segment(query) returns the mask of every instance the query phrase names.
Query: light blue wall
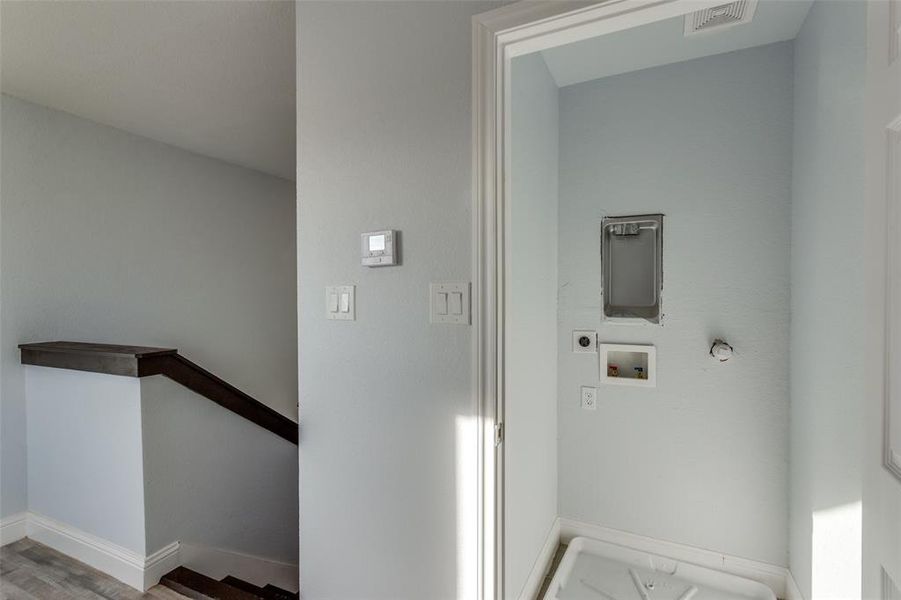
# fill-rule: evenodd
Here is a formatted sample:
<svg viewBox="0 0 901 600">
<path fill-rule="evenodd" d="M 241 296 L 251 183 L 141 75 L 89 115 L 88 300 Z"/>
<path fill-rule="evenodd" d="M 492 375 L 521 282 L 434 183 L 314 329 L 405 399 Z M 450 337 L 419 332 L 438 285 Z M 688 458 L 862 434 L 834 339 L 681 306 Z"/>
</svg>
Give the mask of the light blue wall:
<svg viewBox="0 0 901 600">
<path fill-rule="evenodd" d="M 145 556 L 145 510 L 141 410 L 141 379 L 70 370 L 29 366 L 24 367 L 28 405 L 28 490 L 29 510 Z"/>
<path fill-rule="evenodd" d="M 163 376 L 140 378 L 140 419 L 143 441 L 144 502 L 146 521 L 146 554 L 151 554 L 173 541 L 228 550 L 296 565 L 298 557 L 298 499 L 297 446 Z"/>
<path fill-rule="evenodd" d="M 505 324 L 505 369 L 511 376 L 506 377 L 504 482 L 507 499 L 505 518 L 505 593 L 508 598 L 520 598 L 527 578 L 557 516 L 557 437 L 556 432 L 557 358 L 557 278 L 558 110 L 558 89 L 541 55 L 531 54 L 514 60 L 512 69 L 511 182 L 507 241 L 509 245 L 506 291 Z"/>
<path fill-rule="evenodd" d="M 864 96 L 866 49 L 866 1 L 815 2 L 795 42 L 795 92 L 791 268 L 791 398 L 791 501 L 790 566 L 804 597 L 812 599 L 815 552 L 848 557 L 827 569 L 843 566 L 860 570 L 852 557 L 861 550 L 847 539 L 820 531 L 816 537 L 827 546 L 814 550 L 812 518 L 816 512 L 844 507 L 861 500 L 864 368 L 866 361 L 881 360 L 879 351 L 862 352 L 864 340 L 863 196 L 864 184 Z M 852 597 L 833 587 L 834 597 Z M 820 563 L 819 575 L 831 577 Z"/>
<path fill-rule="evenodd" d="M 28 510 L 143 555 L 149 555 L 176 541 L 297 564 L 297 446 L 162 376 L 137 378 L 42 367 L 24 366 L 28 409 Z"/>
<path fill-rule="evenodd" d="M 789 250 L 792 123 L 792 43 L 780 43 L 606 78 L 561 89 L 560 101 L 559 316 L 559 508 L 562 516 L 780 565 L 787 565 Z M 601 324 L 599 238 L 601 217 L 663 212 L 664 326 Z M 598 356 L 570 353 L 570 336 L 573 329 L 598 329 L 602 342 L 651 343 L 657 347 L 657 389 L 600 386 L 598 409 L 589 413 L 579 407 L 579 385 L 598 385 Z M 735 346 L 736 357 L 721 365 L 707 355 L 712 340 L 719 335 Z"/>
<path fill-rule="evenodd" d="M 471 543 L 475 535 L 476 471 L 472 385 L 472 327 L 429 324 L 428 286 L 431 281 L 472 281 L 471 104 L 471 17 L 493 6 L 478 2 L 301 2 L 297 4 L 298 58 L 298 216 L 301 455 L 301 579 L 306 600 L 357 598 L 392 600 L 473 597 L 478 556 Z M 359 241 L 361 232 L 390 227 L 402 231 L 402 266 L 369 270 L 360 266 Z M 331 321 L 324 318 L 323 287 L 341 283 L 358 284 L 356 321 Z"/>
<path fill-rule="evenodd" d="M 296 416 L 296 377 L 294 183 L 202 156 L 2 94 L 2 173 L 0 177 L 2 215 L 0 340 L 2 446 L 0 515 L 8 516 L 26 509 L 26 415 L 23 370 L 19 362 L 18 343 L 61 339 L 178 347 L 183 353 L 231 383 L 292 418 Z"/>
</svg>

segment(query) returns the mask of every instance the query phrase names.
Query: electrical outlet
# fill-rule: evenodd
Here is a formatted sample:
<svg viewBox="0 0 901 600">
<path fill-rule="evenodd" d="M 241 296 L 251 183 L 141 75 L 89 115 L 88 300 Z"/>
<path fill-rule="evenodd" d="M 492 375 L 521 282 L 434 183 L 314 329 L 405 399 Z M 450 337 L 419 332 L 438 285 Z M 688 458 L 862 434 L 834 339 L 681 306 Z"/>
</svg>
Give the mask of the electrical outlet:
<svg viewBox="0 0 901 600">
<path fill-rule="evenodd" d="M 581 407 L 586 410 L 596 410 L 597 404 L 597 388 L 593 387 L 583 386 L 581 388 Z"/>
</svg>

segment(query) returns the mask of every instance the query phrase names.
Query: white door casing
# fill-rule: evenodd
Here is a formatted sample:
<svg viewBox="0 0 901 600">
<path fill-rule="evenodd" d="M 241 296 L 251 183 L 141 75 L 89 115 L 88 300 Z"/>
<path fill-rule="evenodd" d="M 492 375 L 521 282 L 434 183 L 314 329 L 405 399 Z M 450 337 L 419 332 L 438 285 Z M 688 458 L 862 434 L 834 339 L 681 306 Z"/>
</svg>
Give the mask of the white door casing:
<svg viewBox="0 0 901 600">
<path fill-rule="evenodd" d="M 865 122 L 866 178 L 865 214 L 867 231 L 863 242 L 867 289 L 865 306 L 867 331 L 865 351 L 875 358 L 867 364 L 866 386 L 862 394 L 862 402 L 866 406 L 863 505 L 862 597 L 895 600 L 901 580 L 901 431 L 901 279 L 901 0 L 867 0 L 867 57 Z"/>
<path fill-rule="evenodd" d="M 886 315 L 883 461 L 885 466 L 901 481 L 901 93 L 901 35 L 901 1 L 891 0 L 888 4 L 888 30 L 882 33 L 888 36 L 888 53 L 882 70 L 877 66 L 872 74 L 871 89 L 874 94 L 883 98 L 875 99 L 882 107 L 881 114 L 876 117 L 884 123 L 885 155 L 882 161 L 887 173 L 881 178 L 885 187 L 887 235 L 886 254 Z M 877 5 L 871 10 L 880 10 Z"/>
</svg>

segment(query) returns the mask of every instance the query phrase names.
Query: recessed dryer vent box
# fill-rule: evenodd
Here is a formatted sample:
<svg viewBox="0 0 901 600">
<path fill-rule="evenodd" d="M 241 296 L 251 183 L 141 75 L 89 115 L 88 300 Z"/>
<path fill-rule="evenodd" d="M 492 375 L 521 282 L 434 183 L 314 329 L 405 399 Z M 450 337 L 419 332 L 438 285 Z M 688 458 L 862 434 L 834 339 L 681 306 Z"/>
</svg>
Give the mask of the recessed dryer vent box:
<svg viewBox="0 0 901 600">
<path fill-rule="evenodd" d="M 656 347 L 648 345 L 613 344 L 601 343 L 599 347 L 601 378 L 602 384 L 629 385 L 643 387 L 656 387 Z"/>
<path fill-rule="evenodd" d="M 663 214 L 625 217 L 609 217 L 603 219 L 601 241 L 603 318 L 608 321 L 623 322 L 646 322 L 657 324 L 661 323 L 663 274 L 662 266 L 663 250 L 662 238 Z"/>
</svg>

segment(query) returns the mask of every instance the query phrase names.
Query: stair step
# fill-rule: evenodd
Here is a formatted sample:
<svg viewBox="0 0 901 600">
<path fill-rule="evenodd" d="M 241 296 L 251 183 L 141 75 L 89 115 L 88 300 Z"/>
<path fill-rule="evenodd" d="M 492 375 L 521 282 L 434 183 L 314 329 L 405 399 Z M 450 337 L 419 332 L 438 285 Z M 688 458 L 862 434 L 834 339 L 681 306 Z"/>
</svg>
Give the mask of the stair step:
<svg viewBox="0 0 901 600">
<path fill-rule="evenodd" d="M 266 600 L 265 596 L 250 592 L 203 575 L 185 567 L 179 567 L 161 577 L 160 584 L 165 586 L 193 600 Z"/>
<path fill-rule="evenodd" d="M 268 600 L 299 600 L 299 594 L 291 592 L 275 586 L 271 584 L 267 584 L 263 589 L 264 593 L 269 595 L 264 596 Z"/>
<path fill-rule="evenodd" d="M 264 593 L 264 588 L 255 585 L 249 582 L 245 581 L 230 575 L 222 579 L 221 582 L 230 585 L 234 587 L 256 595 L 265 598 Z"/>
</svg>

